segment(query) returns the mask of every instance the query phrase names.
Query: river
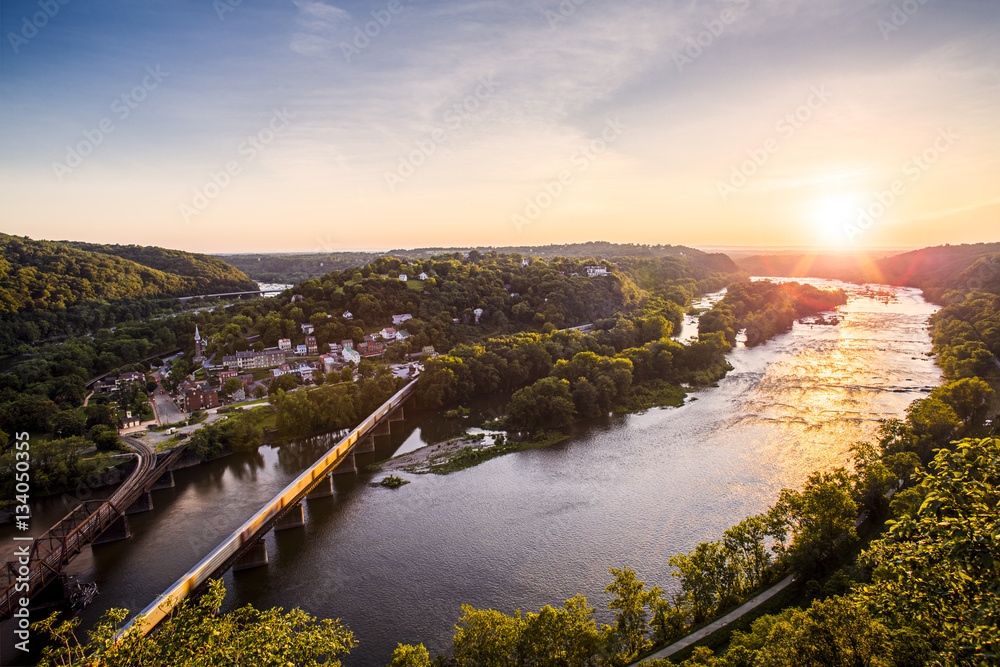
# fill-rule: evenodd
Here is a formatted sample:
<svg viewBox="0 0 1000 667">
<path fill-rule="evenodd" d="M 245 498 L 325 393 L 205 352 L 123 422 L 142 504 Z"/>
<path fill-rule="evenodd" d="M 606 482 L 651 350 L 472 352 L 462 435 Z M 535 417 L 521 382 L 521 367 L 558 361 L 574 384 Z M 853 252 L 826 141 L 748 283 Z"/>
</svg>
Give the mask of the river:
<svg viewBox="0 0 1000 667">
<path fill-rule="evenodd" d="M 583 593 L 607 623 L 607 567 L 631 566 L 649 584 L 676 591 L 666 560 L 720 534 L 746 515 L 766 510 L 783 487 L 799 487 L 811 471 L 848 464 L 850 444 L 871 437 L 880 418 L 901 415 L 912 400 L 922 397 L 941 380 L 931 358 L 927 319 L 936 309 L 915 290 L 885 288 L 891 296 L 881 298 L 859 286 L 809 278 L 818 287 L 843 287 L 851 294 L 835 325 L 796 324 L 792 331 L 756 348 L 737 347 L 729 357 L 734 369 L 715 387 L 692 393 L 684 406 L 591 421 L 573 426 L 570 440 L 549 448 L 508 455 L 448 476 L 402 474 L 412 482 L 396 490 L 368 486 L 381 475 L 336 475 L 334 497 L 306 502 L 306 527 L 267 535 L 270 566 L 226 575 L 227 609 L 240 605 L 300 607 L 317 616 L 343 619 L 361 643 L 344 662 L 349 666 L 386 666 L 396 642 L 423 643 L 433 652 L 446 651 L 462 604 L 526 613 Z M 154 492 L 154 511 L 129 517 L 133 538 L 84 551 L 69 568 L 84 581 L 97 581 L 101 595 L 81 615 L 86 628 L 110 605 L 139 610 L 188 569 L 330 445 L 333 435 L 176 472 L 176 488 Z M 504 396 L 473 401 L 471 417 L 449 421 L 434 413 L 409 411 L 405 422 L 393 424 L 393 436 L 377 438 L 377 453 L 359 456 L 359 466 L 460 433 L 499 413 Z M 54 523 L 65 511 L 56 498 L 37 503 L 35 525 Z M 10 544 L 11 529 L 0 528 L 0 544 Z"/>
</svg>

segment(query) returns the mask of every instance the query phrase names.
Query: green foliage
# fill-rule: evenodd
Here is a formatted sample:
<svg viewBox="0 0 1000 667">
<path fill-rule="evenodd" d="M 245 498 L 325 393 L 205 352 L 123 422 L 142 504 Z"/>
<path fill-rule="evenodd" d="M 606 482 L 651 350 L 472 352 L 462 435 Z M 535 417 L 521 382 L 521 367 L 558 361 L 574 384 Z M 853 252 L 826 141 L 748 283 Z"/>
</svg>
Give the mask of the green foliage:
<svg viewBox="0 0 1000 667">
<path fill-rule="evenodd" d="M 432 664 L 427 650 L 422 643 L 416 646 L 399 644 L 393 653 L 389 667 L 431 667 Z"/>
<path fill-rule="evenodd" d="M 99 471 L 94 459 L 83 459 L 83 453 L 91 448 L 91 443 L 78 436 L 48 441 L 37 439 L 31 441 L 30 460 L 32 495 L 36 497 L 60 491 L 90 482 L 96 486 L 99 479 Z M 16 453 L 12 448 L 0 455 L 0 499 L 7 501 L 15 497 L 16 485 Z"/>
<path fill-rule="evenodd" d="M 570 389 L 570 382 L 553 377 L 548 377 L 514 393 L 507 408 L 507 418 L 509 426 L 514 429 L 533 429 L 566 425 L 575 418 L 575 408 Z"/>
<path fill-rule="evenodd" d="M 765 281 L 739 282 L 729 285 L 726 295 L 709 311 L 699 317 L 699 334 L 718 332 L 723 334 L 730 345 L 735 345 L 736 335 L 740 329 L 746 329 L 747 347 L 761 344 L 778 334 L 790 330 L 795 321 L 804 316 L 834 309 L 847 302 L 846 293 L 842 290 L 821 290 L 810 285 L 804 285 L 794 282 L 776 283 Z"/>
<path fill-rule="evenodd" d="M 112 452 L 125 450 L 125 447 L 121 441 L 118 434 L 117 429 L 110 428 L 102 424 L 98 424 L 91 428 L 88 434 L 88 438 L 92 441 L 98 450 Z"/>
<path fill-rule="evenodd" d="M 255 452 L 263 442 L 263 430 L 261 423 L 269 417 L 270 409 L 266 407 L 247 411 L 235 411 L 228 414 L 225 420 L 206 425 L 192 433 L 187 446 L 189 450 L 204 458 L 213 458 L 225 453 L 242 453 Z"/>
<path fill-rule="evenodd" d="M 844 469 L 840 468 L 828 473 L 814 473 L 809 476 L 802 492 L 789 489 L 782 490 L 773 512 L 779 522 L 791 530 L 793 535 L 787 554 L 791 567 L 807 580 L 819 573 L 832 558 L 838 545 L 849 546 L 857 537 L 853 525 L 858 514 L 858 507 L 852 496 L 852 486 L 850 478 Z"/>
<path fill-rule="evenodd" d="M 94 664 L 90 656 L 97 654 L 103 667 L 146 665 L 184 665 L 188 667 L 206 667 L 220 665 L 253 665 L 257 667 L 284 667 L 291 665 L 306 667 L 338 667 L 342 656 L 356 646 L 352 632 L 338 621 L 316 618 L 297 608 L 286 612 L 278 606 L 262 612 L 249 605 L 228 613 L 219 614 L 226 593 L 220 581 L 212 580 L 207 593 L 195 602 L 186 599 L 155 633 L 141 637 L 132 632 L 117 644 L 113 638 L 128 613 L 123 609 L 113 609 L 105 613 L 92 631 L 86 644 L 79 643 L 73 632 L 80 622 L 79 617 L 60 622 L 57 613 L 33 625 L 34 632 L 52 639 L 53 645 L 44 649 L 40 667 L 59 665 L 74 667 Z"/>
<path fill-rule="evenodd" d="M 940 450 L 928 470 L 916 473 L 923 500 L 917 512 L 903 515 L 884 539 L 877 541 L 864 555 L 864 560 L 874 571 L 872 584 L 861 590 L 860 600 L 878 611 L 894 629 L 909 627 L 928 640 L 937 655 L 932 664 L 988 664 L 1000 658 L 1000 544 L 995 538 L 1000 528 L 1000 440 L 992 439 L 958 441 L 954 451 Z"/>
</svg>

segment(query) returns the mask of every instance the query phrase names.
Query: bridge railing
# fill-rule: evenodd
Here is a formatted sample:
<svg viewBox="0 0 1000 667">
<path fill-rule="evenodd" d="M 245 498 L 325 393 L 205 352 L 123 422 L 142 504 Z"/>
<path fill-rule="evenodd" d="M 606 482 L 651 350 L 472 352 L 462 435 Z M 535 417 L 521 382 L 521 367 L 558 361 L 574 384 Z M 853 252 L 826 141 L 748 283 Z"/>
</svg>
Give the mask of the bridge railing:
<svg viewBox="0 0 1000 667">
<path fill-rule="evenodd" d="M 418 380 L 413 380 L 378 408 L 322 457 L 290 483 L 277 495 L 144 609 L 126 624 L 115 637 L 119 640 L 130 632 L 137 631 L 146 634 L 175 609 L 180 602 L 199 587 L 236 555 L 262 537 L 278 517 L 301 500 L 313 488 L 339 463 L 343 460 L 360 438 L 370 430 L 381 420 L 402 405 L 415 389 Z"/>
</svg>

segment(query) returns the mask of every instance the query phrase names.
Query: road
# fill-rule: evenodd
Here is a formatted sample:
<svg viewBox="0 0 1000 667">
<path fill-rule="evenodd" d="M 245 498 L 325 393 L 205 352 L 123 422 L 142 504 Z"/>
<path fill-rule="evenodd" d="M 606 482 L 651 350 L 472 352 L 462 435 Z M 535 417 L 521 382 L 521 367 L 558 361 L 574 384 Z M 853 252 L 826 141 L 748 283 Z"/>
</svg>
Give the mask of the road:
<svg viewBox="0 0 1000 667">
<path fill-rule="evenodd" d="M 772 597 L 792 583 L 794 576 L 788 576 L 777 584 L 759 594 L 731 612 L 697 631 L 654 653 L 633 664 L 638 665 L 647 660 L 666 658 L 697 642 L 734 621 Z"/>
<path fill-rule="evenodd" d="M 188 417 L 185 413 L 181 412 L 166 393 L 160 393 L 163 389 L 159 383 L 153 395 L 154 409 L 159 425 L 175 423 L 184 420 Z"/>
</svg>

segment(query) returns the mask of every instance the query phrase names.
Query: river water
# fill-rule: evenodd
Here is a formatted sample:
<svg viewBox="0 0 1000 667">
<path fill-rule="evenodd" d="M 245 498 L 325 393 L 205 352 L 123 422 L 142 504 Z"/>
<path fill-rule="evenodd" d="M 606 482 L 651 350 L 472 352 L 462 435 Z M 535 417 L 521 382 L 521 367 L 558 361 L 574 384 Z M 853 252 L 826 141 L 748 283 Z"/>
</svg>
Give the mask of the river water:
<svg viewBox="0 0 1000 667">
<path fill-rule="evenodd" d="M 713 538 L 746 515 L 766 510 L 783 487 L 799 487 L 811 471 L 848 464 L 850 444 L 873 435 L 878 419 L 902 414 L 908 404 L 939 383 L 940 373 L 931 360 L 927 317 L 936 310 L 916 290 L 886 288 L 888 297 L 849 284 L 809 279 L 818 287 L 844 287 L 851 296 L 834 326 L 797 323 L 792 331 L 756 348 L 735 348 L 729 359 L 735 369 L 715 387 L 692 393 L 683 407 L 590 421 L 573 427 L 570 440 L 550 448 L 511 454 L 448 476 L 402 474 L 412 482 L 396 490 L 368 486 L 379 474 L 337 475 L 334 497 L 306 502 L 306 527 L 267 535 L 269 567 L 224 575 L 229 609 L 239 605 L 299 607 L 320 617 L 342 618 L 361 643 L 344 662 L 349 666 L 386 665 L 396 642 L 423 642 L 433 653 L 447 650 L 462 603 L 510 612 L 534 611 L 582 592 L 607 623 L 607 567 L 631 566 L 649 584 L 675 591 L 667 558 Z M 111 605 L 139 610 L 188 569 L 333 443 L 334 434 L 176 472 L 176 488 L 154 492 L 154 511 L 129 517 L 133 538 L 84 551 L 70 567 L 84 581 L 97 581 L 101 594 L 81 615 L 85 628 Z M 505 397 L 473 401 L 469 419 L 446 420 L 436 414 L 409 411 L 405 422 L 393 424 L 393 436 L 378 438 L 376 454 L 359 455 L 359 466 L 461 433 L 498 414 Z M 65 512 L 57 498 L 38 503 L 34 526 L 49 525 Z M 10 528 L 0 529 L 0 545 L 10 544 Z"/>
</svg>

